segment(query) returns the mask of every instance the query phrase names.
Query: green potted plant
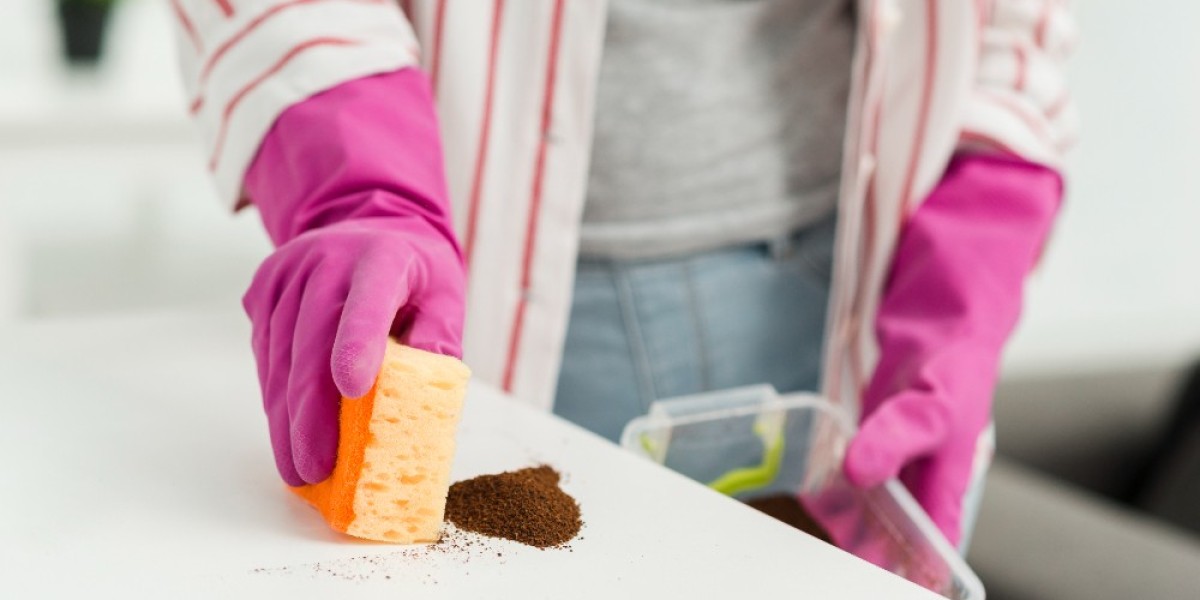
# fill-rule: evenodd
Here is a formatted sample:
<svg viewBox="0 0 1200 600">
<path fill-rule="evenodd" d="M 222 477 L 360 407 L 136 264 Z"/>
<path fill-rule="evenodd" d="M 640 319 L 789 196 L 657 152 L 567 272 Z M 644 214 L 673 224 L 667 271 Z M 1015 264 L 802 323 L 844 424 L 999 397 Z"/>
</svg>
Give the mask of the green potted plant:
<svg viewBox="0 0 1200 600">
<path fill-rule="evenodd" d="M 69 64 L 80 66 L 92 66 L 98 62 L 102 53 L 104 38 L 110 13 L 117 0 L 56 0 L 64 54 Z"/>
</svg>

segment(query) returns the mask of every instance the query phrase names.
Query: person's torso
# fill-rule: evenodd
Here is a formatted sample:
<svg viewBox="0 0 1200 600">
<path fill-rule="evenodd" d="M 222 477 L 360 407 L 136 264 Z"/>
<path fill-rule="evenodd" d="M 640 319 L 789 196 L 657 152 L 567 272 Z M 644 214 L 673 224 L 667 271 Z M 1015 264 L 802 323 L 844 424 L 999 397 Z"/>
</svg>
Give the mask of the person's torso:
<svg viewBox="0 0 1200 600">
<path fill-rule="evenodd" d="M 827 215 L 836 205 L 855 31 L 852 3 L 845 0 L 610 0 L 604 54 L 599 75 L 592 154 L 581 236 L 581 253 L 586 256 L 644 258 L 702 250 L 778 237 Z"/>
</svg>

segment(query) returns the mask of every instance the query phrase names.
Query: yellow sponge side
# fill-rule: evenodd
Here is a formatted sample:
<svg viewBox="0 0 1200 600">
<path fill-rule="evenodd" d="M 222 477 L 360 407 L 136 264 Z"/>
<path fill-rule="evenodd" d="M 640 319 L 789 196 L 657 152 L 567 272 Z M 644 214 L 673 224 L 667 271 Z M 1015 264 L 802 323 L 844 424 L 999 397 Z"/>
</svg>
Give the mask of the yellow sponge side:
<svg viewBox="0 0 1200 600">
<path fill-rule="evenodd" d="M 389 340 L 383 367 L 372 391 L 363 399 L 342 399 L 339 453 L 333 475 L 322 483 L 293 489 L 320 510 L 332 528 L 361 538 L 398 543 L 432 542 L 439 539 L 455 446 L 455 435 L 470 373 L 464 364 L 453 358 L 406 347 Z"/>
</svg>

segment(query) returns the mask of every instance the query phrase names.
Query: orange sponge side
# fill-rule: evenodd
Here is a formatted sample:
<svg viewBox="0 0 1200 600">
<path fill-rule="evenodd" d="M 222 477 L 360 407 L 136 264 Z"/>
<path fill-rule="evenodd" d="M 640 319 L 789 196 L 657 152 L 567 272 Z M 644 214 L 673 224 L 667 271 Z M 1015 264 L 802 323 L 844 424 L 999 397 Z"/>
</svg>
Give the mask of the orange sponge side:
<svg viewBox="0 0 1200 600">
<path fill-rule="evenodd" d="M 338 454 L 332 475 L 321 483 L 291 488 L 295 493 L 317 508 L 333 529 L 361 538 L 399 543 L 432 542 L 439 538 L 448 490 L 457 428 L 470 371 L 457 359 L 410 348 L 389 340 L 383 367 L 371 391 L 360 399 L 341 399 Z"/>
<path fill-rule="evenodd" d="M 291 488 L 293 492 L 317 508 L 333 530 L 345 533 L 351 522 L 355 521 L 354 498 L 361 472 L 364 453 L 370 435 L 369 426 L 375 401 L 376 383 L 364 397 L 355 399 L 342 397 L 339 418 L 339 436 L 338 453 L 334 469 L 330 477 L 320 483 Z"/>
</svg>

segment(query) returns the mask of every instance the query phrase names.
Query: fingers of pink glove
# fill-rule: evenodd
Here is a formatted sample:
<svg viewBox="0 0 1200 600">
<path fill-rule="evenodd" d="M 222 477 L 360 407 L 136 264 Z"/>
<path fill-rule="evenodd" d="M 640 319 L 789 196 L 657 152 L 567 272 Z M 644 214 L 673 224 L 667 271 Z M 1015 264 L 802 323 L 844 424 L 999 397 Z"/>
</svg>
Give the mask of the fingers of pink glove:
<svg viewBox="0 0 1200 600">
<path fill-rule="evenodd" d="M 901 477 L 905 485 L 951 544 L 957 548 L 962 534 L 962 512 L 974 454 L 968 448 L 960 452 L 948 452 L 917 463 L 906 469 Z"/>
<path fill-rule="evenodd" d="M 252 324 L 252 347 L 255 357 L 264 409 L 268 422 L 269 435 L 277 470 L 288 485 L 301 485 L 303 481 L 295 470 L 291 454 L 289 415 L 286 402 L 271 403 L 268 391 L 271 387 L 271 364 L 270 321 L 277 299 L 276 288 L 280 287 L 275 280 L 273 265 L 269 260 L 257 271 L 250 287 L 243 298 L 243 306 Z M 276 374 L 281 377 L 286 377 L 286 373 Z"/>
<path fill-rule="evenodd" d="M 276 467 L 281 477 L 288 486 L 299 486 L 305 483 L 295 468 L 291 448 L 291 444 L 288 408 L 286 403 L 280 402 L 266 407 L 270 438 Z"/>
<path fill-rule="evenodd" d="M 414 348 L 462 359 L 462 325 L 465 314 L 465 278 L 460 269 L 451 274 L 448 267 L 434 285 L 428 286 L 401 311 L 393 325 L 392 334 L 403 343 Z M 457 267 L 458 263 L 448 261 L 448 265 Z"/>
<path fill-rule="evenodd" d="M 336 268 L 318 268 L 308 277 L 294 327 L 291 368 L 287 394 L 290 417 L 292 455 L 296 470 L 307 483 L 318 483 L 327 478 L 333 469 L 337 453 L 340 394 L 333 381 L 328 358 L 332 347 L 340 312 L 339 308 L 346 293 L 343 274 Z"/>
<path fill-rule="evenodd" d="M 365 395 L 374 383 L 382 364 L 389 332 L 399 309 L 407 300 L 410 282 L 408 272 L 411 265 L 408 258 L 400 258 L 390 253 L 368 257 L 360 263 L 353 276 L 351 286 L 341 313 L 329 361 L 335 386 L 346 397 L 356 398 Z"/>
<path fill-rule="evenodd" d="M 266 395 L 266 383 L 269 378 L 269 337 L 270 331 L 269 327 L 270 311 L 259 306 L 257 300 L 251 300 L 248 293 L 243 300 L 244 307 L 250 319 L 252 327 L 251 347 L 254 354 L 261 394 L 265 401 Z"/>
<path fill-rule="evenodd" d="M 276 287 L 274 280 L 273 265 L 269 259 L 257 270 L 249 288 L 242 298 L 243 307 L 252 325 L 251 347 L 255 357 L 261 392 L 264 400 L 266 399 L 266 386 L 269 376 L 270 319 L 274 306 L 278 299 L 276 294 L 272 288 Z"/>
<path fill-rule="evenodd" d="M 302 485 L 304 481 L 296 471 L 292 456 L 292 419 L 288 407 L 288 380 L 292 371 L 292 329 L 295 323 L 295 314 L 299 307 L 299 290 L 303 281 L 293 281 L 288 283 L 288 292 L 284 292 L 271 314 L 269 325 L 270 331 L 268 346 L 268 374 L 264 388 L 263 403 L 266 410 L 266 419 L 271 432 L 271 447 L 275 452 L 275 464 L 287 485 Z"/>
<path fill-rule="evenodd" d="M 448 314 L 443 305 L 437 312 L 426 312 L 417 307 L 402 316 L 395 330 L 400 342 L 411 347 L 434 353 L 450 356 L 461 359 L 461 328 L 458 324 L 462 322 L 462 316 L 456 317 Z"/>
<path fill-rule="evenodd" d="M 297 486 L 304 483 L 295 466 L 291 442 L 291 430 L 289 409 L 286 402 L 269 402 L 270 370 L 269 345 L 266 340 L 266 333 L 260 335 L 256 333 L 254 347 L 258 366 L 260 386 L 263 398 L 264 409 L 268 422 L 269 436 L 277 469 L 281 477 L 288 485 Z M 281 378 L 286 377 L 286 372 L 277 375 Z M 274 388 L 284 385 L 276 382 Z M 268 327 L 263 326 L 264 333 Z"/>
<path fill-rule="evenodd" d="M 886 400 L 865 419 L 847 450 L 843 471 L 850 482 L 861 487 L 871 487 L 897 476 L 902 468 L 915 459 L 930 453 L 944 443 L 948 435 L 950 416 L 944 403 L 929 394 L 908 391 Z"/>
<path fill-rule="evenodd" d="M 269 364 L 264 399 L 271 439 L 277 466 L 282 477 L 289 485 L 300 485 L 304 483 L 295 468 L 293 457 L 290 420 L 291 416 L 287 400 L 287 392 L 291 369 L 292 335 L 300 300 L 300 292 L 303 286 L 303 278 L 295 278 L 290 281 L 273 310 L 269 319 L 270 331 L 267 352 Z"/>
</svg>

